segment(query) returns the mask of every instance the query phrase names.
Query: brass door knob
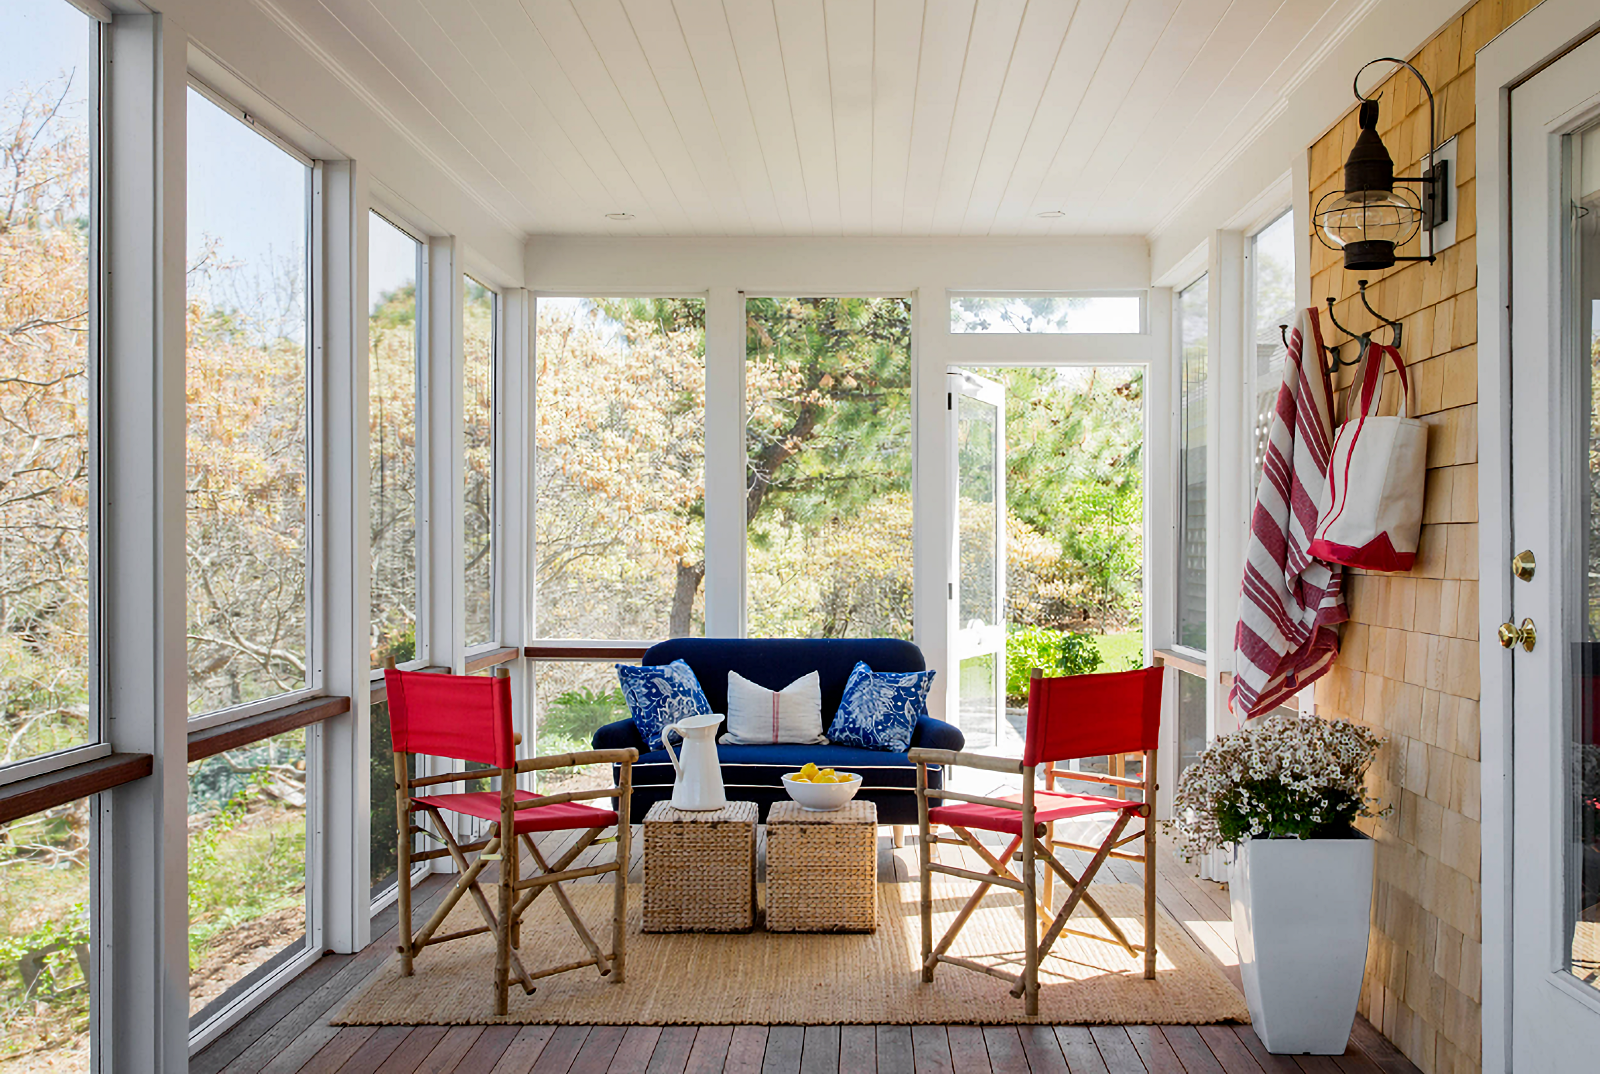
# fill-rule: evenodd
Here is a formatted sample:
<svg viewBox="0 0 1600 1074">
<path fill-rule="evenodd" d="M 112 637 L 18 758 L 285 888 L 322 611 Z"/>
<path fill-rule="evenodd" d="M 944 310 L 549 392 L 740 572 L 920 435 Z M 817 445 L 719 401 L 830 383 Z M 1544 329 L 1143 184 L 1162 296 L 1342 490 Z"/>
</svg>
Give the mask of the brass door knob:
<svg viewBox="0 0 1600 1074">
<path fill-rule="evenodd" d="M 1534 554 L 1529 550 L 1523 550 L 1514 557 L 1511 564 L 1513 576 L 1523 581 L 1531 581 L 1535 574 L 1536 564 Z"/>
<path fill-rule="evenodd" d="M 1535 625 L 1531 618 L 1525 618 L 1520 626 L 1507 622 L 1500 626 L 1497 633 L 1499 641 L 1503 648 L 1509 649 L 1520 643 L 1526 652 L 1533 652 L 1537 638 Z"/>
</svg>

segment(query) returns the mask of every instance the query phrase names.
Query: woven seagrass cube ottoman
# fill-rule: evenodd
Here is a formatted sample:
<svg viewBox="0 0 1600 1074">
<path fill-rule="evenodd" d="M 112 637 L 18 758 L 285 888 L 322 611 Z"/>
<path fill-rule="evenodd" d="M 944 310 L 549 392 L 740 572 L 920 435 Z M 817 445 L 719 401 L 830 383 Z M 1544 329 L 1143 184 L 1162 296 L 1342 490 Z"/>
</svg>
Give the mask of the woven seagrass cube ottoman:
<svg viewBox="0 0 1600 1074">
<path fill-rule="evenodd" d="M 755 878 L 757 805 L 752 802 L 731 802 L 716 811 L 683 811 L 664 801 L 652 805 L 644 820 L 644 863 L 643 932 L 745 932 L 754 929 L 756 913 Z"/>
<path fill-rule="evenodd" d="M 808 812 L 796 802 L 775 803 L 769 810 L 767 822 L 766 930 L 777 932 L 874 932 L 877 924 L 877 806 L 869 801 L 852 801 L 835 812 Z"/>
</svg>

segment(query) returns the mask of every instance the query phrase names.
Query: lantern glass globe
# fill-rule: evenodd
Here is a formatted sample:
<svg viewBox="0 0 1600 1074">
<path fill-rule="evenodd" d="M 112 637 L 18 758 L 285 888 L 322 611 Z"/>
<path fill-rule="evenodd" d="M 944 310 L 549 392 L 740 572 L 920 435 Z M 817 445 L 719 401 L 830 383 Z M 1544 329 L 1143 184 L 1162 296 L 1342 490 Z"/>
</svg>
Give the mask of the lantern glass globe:
<svg viewBox="0 0 1600 1074">
<path fill-rule="evenodd" d="M 1353 242 L 1385 241 L 1397 248 L 1416 234 L 1422 219 L 1421 209 L 1412 192 L 1404 188 L 1391 190 L 1356 190 L 1342 191 L 1325 199 L 1317 214 L 1317 224 L 1330 245 L 1341 249 Z"/>
</svg>

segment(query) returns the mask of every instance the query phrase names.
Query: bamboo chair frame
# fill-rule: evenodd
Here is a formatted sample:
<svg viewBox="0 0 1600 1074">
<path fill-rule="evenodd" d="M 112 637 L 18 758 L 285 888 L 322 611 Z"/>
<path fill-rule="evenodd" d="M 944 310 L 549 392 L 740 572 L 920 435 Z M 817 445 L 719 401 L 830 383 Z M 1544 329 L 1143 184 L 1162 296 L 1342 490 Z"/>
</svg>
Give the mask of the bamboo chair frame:
<svg viewBox="0 0 1600 1074">
<path fill-rule="evenodd" d="M 1058 778 L 1114 787 L 1117 798 L 1126 798 L 1127 789 L 1138 788 L 1144 794 L 1138 810 L 1119 812 L 1107 836 L 1098 847 L 1055 838 L 1054 824 L 1036 821 L 1036 769 L 1019 760 L 954 751 L 920 748 L 909 751 L 908 758 L 917 768 L 922 980 L 931 983 L 938 963 L 946 963 L 993 976 L 1010 984 L 1011 995 L 1024 999 L 1027 1015 L 1038 1014 L 1038 967 L 1062 933 L 1116 944 L 1135 957 L 1143 953 L 1144 979 L 1154 979 L 1156 958 L 1155 796 L 1156 750 L 1143 750 L 1142 780 L 1125 776 L 1126 754 L 1112 755 L 1106 775 L 1060 767 L 1054 762 L 1043 764 L 1044 792 L 1055 792 Z M 1023 777 L 1020 802 L 956 792 L 945 787 L 932 793 L 939 798 L 1020 812 L 1022 835 L 1015 836 L 1003 852 L 996 855 L 966 827 L 948 825 L 958 838 L 938 837 L 930 831 L 928 765 L 969 767 Z M 1023 973 L 1015 974 L 946 952 L 993 886 L 1022 891 L 1025 943 Z M 1143 944 L 1133 944 L 1089 891 L 1090 883 L 1111 856 L 1144 864 Z M 933 941 L 932 880 L 934 872 L 972 880 L 978 885 L 937 944 Z M 987 874 L 932 861 L 932 846 L 941 843 L 969 848 L 986 864 Z M 1081 903 L 1107 928 L 1109 936 L 1067 927 L 1067 921 Z M 1057 846 L 1094 854 L 1081 876 L 1076 877 L 1054 856 Z M 1052 919 L 1053 882 L 1057 873 L 1070 888 L 1066 900 Z M 1141 817 L 1143 829 L 1127 836 L 1123 833 L 1134 815 Z M 1142 839 L 1143 853 L 1136 854 L 1120 849 Z M 1008 864 L 1017 859 L 1020 846 L 1021 876 L 1013 872 Z M 1042 886 L 1037 882 L 1038 864 L 1044 864 Z"/>
<path fill-rule="evenodd" d="M 489 932 L 495 936 L 494 1013 L 502 1016 L 508 1012 L 510 984 L 513 980 L 531 995 L 539 978 L 593 965 L 617 984 L 625 981 L 625 955 L 627 872 L 631 850 L 631 828 L 627 821 L 631 800 L 631 767 L 639 755 L 635 748 L 580 752 L 519 760 L 510 768 L 464 769 L 421 777 L 410 776 L 408 753 L 393 751 L 397 808 L 398 900 L 402 973 L 412 976 L 416 959 L 428 946 Z M 604 798 L 618 799 L 614 861 L 572 869 L 572 863 L 601 837 L 607 826 L 588 828 L 553 864 L 547 861 L 530 832 L 520 834 L 522 845 L 540 871 L 522 878 L 515 839 L 502 840 L 502 833 L 515 831 L 515 815 L 543 807 Z M 549 888 L 589 954 L 587 959 L 529 972 L 519 958 L 521 914 Z M 457 841 L 438 806 L 412 799 L 417 789 L 483 779 L 497 779 L 501 819 L 492 822 L 487 838 L 464 844 Z M 557 794 L 524 801 L 516 801 L 516 777 L 521 773 L 612 763 L 621 769 L 617 787 Z M 562 883 L 613 872 L 612 951 L 603 952 L 573 906 Z M 413 864 L 449 856 L 459 870 L 457 879 L 419 932 L 413 932 L 410 875 Z M 461 899 L 470 894 L 485 924 L 442 934 L 437 931 Z M 480 884 L 484 871 L 494 861 L 500 864 L 497 880 L 498 908 L 492 907 Z M 412 838 L 418 834 L 444 844 L 439 849 L 413 851 Z M 432 830 L 415 823 L 412 814 L 421 812 L 432 824 Z M 521 734 L 513 734 L 513 745 L 520 744 Z"/>
</svg>

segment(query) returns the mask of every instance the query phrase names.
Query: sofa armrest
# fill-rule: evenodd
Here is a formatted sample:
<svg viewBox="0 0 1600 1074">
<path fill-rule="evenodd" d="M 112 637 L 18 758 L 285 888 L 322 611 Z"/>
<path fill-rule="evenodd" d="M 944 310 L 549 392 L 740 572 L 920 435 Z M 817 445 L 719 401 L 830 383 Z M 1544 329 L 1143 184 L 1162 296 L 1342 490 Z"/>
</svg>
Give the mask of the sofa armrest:
<svg viewBox="0 0 1600 1074">
<path fill-rule="evenodd" d="M 641 754 L 648 752 L 647 745 L 631 717 L 603 725 L 594 732 L 591 745 L 594 750 L 634 749 Z"/>
<path fill-rule="evenodd" d="M 918 717 L 911 739 L 911 748 L 939 749 L 958 752 L 964 748 L 965 740 L 963 732 L 953 724 L 927 716 Z"/>
</svg>

